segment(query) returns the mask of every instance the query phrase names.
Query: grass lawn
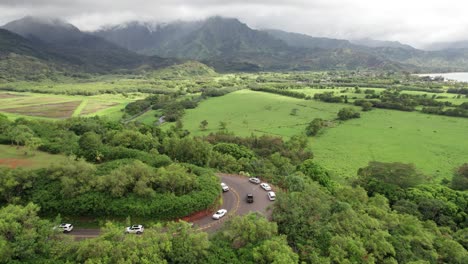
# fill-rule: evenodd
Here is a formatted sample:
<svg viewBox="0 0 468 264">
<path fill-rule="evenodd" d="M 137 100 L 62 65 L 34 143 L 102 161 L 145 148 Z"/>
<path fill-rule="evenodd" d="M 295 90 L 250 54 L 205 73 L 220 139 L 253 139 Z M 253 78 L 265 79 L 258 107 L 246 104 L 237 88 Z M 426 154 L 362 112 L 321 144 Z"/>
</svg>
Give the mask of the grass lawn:
<svg viewBox="0 0 468 264">
<path fill-rule="evenodd" d="M 24 168 L 33 169 L 46 167 L 54 163 L 62 162 L 68 159 L 66 156 L 60 155 L 53 155 L 46 153 L 38 151 L 34 151 L 33 153 L 29 153 L 26 156 L 24 147 L 19 147 L 7 145 L 0 145 L 0 166 L 6 166 L 12 168 Z"/>
<path fill-rule="evenodd" d="M 406 112 L 376 109 L 362 114 L 360 119 L 349 120 L 333 128 L 326 129 L 320 136 L 311 139 L 311 147 L 314 152 L 316 160 L 327 168 L 335 172 L 338 177 L 354 177 L 358 169 L 367 165 L 368 161 L 376 160 L 377 161 L 414 163 L 419 170 L 437 180 L 447 177 L 451 178 L 453 169 L 468 161 L 468 119 L 430 115 L 414 112 Z"/>
<path fill-rule="evenodd" d="M 315 118 L 331 119 L 335 118 L 337 113 L 344 105 L 336 104 L 330 104 L 312 100 L 308 101 L 269 93 L 258 92 L 247 90 L 240 90 L 221 97 L 212 98 L 203 102 L 195 109 L 187 110 L 183 120 L 184 127 L 193 133 L 193 135 L 200 135 L 207 134 L 218 131 L 220 122 L 226 122 L 228 130 L 233 132 L 237 135 L 244 136 L 248 136 L 252 134 L 268 134 L 286 137 L 290 137 L 304 131 L 307 124 Z M 203 131 L 199 128 L 200 122 L 207 119 L 208 123 L 207 130 Z M 296 115 L 290 115 L 295 108 Z"/>
</svg>

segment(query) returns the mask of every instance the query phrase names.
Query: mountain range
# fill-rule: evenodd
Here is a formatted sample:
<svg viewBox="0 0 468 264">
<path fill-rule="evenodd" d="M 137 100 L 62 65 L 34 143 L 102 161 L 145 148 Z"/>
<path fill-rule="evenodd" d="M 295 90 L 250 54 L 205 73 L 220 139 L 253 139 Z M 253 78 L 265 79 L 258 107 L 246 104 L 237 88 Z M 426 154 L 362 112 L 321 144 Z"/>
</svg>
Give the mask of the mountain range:
<svg viewBox="0 0 468 264">
<path fill-rule="evenodd" d="M 76 71 L 99 73 L 153 69 L 174 64 L 187 60 L 198 60 L 220 71 L 302 70 L 342 70 L 367 69 L 409 71 L 468 71 L 468 51 L 465 47 L 431 51 L 418 50 L 408 45 L 397 42 L 379 41 L 369 39 L 351 40 L 312 37 L 307 35 L 271 29 L 259 30 L 253 29 L 234 18 L 225 18 L 216 16 L 204 20 L 188 22 L 177 22 L 161 24 L 142 22 L 131 22 L 119 25 L 105 27 L 93 32 L 83 32 L 73 25 L 58 19 L 27 17 L 5 24 L 0 31 L 0 72 L 12 71 L 11 66 L 26 63 L 29 70 L 48 68 L 42 71 Z"/>
<path fill-rule="evenodd" d="M 160 58 L 156 56 L 147 56 L 138 54 L 94 35 L 82 32 L 74 26 L 61 20 L 30 17 L 26 17 L 9 23 L 0 28 L 0 71 L 4 73 L 13 71 L 11 63 L 17 64 L 20 59 L 19 66 L 25 67 L 25 74 L 29 74 L 31 69 L 39 67 L 46 71 L 100 73 L 105 73 L 113 71 L 126 71 L 145 66 L 156 67 L 165 66 L 173 64 L 171 60 Z M 11 62 L 5 65 L 5 61 Z M 34 62 L 32 66 L 29 62 Z"/>
</svg>

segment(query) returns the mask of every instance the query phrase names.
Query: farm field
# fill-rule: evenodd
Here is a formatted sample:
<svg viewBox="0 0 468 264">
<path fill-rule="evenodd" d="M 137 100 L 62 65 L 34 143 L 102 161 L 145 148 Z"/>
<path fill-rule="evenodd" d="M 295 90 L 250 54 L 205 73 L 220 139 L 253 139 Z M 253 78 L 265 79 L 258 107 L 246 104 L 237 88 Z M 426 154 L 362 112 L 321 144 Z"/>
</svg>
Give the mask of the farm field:
<svg viewBox="0 0 468 264">
<path fill-rule="evenodd" d="M 468 129 L 468 120 L 463 118 L 449 117 L 430 115 L 414 112 L 406 112 L 391 110 L 375 109 L 369 112 L 361 112 L 361 118 L 338 123 L 333 127 L 324 129 L 322 133 L 315 137 L 310 137 L 310 146 L 317 161 L 322 165 L 333 172 L 335 180 L 356 176 L 358 168 L 366 166 L 368 162 L 374 160 L 378 161 L 414 163 L 419 170 L 436 180 L 440 180 L 445 177 L 451 178 L 453 169 L 468 161 L 468 141 L 464 140 Z M 340 104 L 323 103 L 313 100 L 302 100 L 273 94 L 241 90 L 224 96 L 210 99 L 203 102 L 195 109 L 187 111 L 183 119 L 184 127 L 194 135 L 201 135 L 218 131 L 220 121 L 226 122 L 228 130 L 242 136 L 248 136 L 252 134 L 267 134 L 288 137 L 303 133 L 307 123 L 318 117 L 328 120 L 335 119 L 337 111 L 346 105 Z M 199 127 L 201 120 L 208 120 L 207 130 L 202 131 Z M 297 109 L 297 115 L 291 115 L 292 109 Z"/>
<path fill-rule="evenodd" d="M 335 104 L 331 104 L 310 100 L 308 101 L 274 94 L 244 90 L 240 90 L 221 97 L 211 98 L 201 103 L 196 109 L 188 110 L 182 120 L 185 128 L 192 132 L 193 135 L 200 135 L 207 134 L 218 131 L 220 122 L 225 122 L 228 130 L 240 136 L 248 136 L 252 134 L 268 134 L 286 137 L 290 137 L 299 133 L 303 132 L 306 126 L 312 119 L 317 118 L 330 119 L 335 117 L 337 112 L 345 105 Z M 207 129 L 203 131 L 199 128 L 200 122 L 207 119 L 208 123 Z M 291 115 L 295 108 L 296 115 Z"/>
<path fill-rule="evenodd" d="M 88 96 L 78 96 L 62 95 L 12 92 L 0 92 L 0 112 L 12 118 L 25 117 L 29 117 L 43 119 L 60 119 L 81 116 L 92 116 L 96 115 L 103 116 L 107 116 L 111 119 L 119 120 L 123 114 L 121 110 L 128 103 L 146 96 L 143 94 L 133 94 L 125 96 L 121 95 L 107 94 Z"/>
<path fill-rule="evenodd" d="M 24 147 L 19 147 L 7 145 L 0 145 L 0 166 L 3 166 L 13 168 L 23 168 L 34 169 L 46 167 L 54 163 L 58 163 L 68 159 L 66 156 L 60 155 L 54 155 L 39 151 L 35 151 L 26 155 L 25 154 Z"/>
</svg>

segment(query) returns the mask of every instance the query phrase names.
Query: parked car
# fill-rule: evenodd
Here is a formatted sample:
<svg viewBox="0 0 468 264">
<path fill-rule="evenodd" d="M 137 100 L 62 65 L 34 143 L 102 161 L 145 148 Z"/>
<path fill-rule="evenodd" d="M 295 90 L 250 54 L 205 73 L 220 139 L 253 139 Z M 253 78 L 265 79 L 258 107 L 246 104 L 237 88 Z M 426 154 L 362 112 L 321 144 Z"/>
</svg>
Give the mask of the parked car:
<svg viewBox="0 0 468 264">
<path fill-rule="evenodd" d="M 217 220 L 223 217 L 227 212 L 227 210 L 225 209 L 221 209 L 217 211 L 212 217 L 213 219 Z"/>
<path fill-rule="evenodd" d="M 144 231 L 144 227 L 141 225 L 133 225 L 131 226 L 126 228 L 125 234 L 126 233 L 142 234 Z"/>
<path fill-rule="evenodd" d="M 268 192 L 268 197 L 270 201 L 274 201 L 276 198 L 276 196 L 274 192 L 273 191 L 269 191 L 271 192 Z"/>
<path fill-rule="evenodd" d="M 248 193 L 246 199 L 247 203 L 253 203 L 254 202 L 254 198 L 253 194 L 249 193 L 249 195 Z"/>
<path fill-rule="evenodd" d="M 256 184 L 260 184 L 261 180 L 260 182 L 260 179 L 256 178 L 249 178 L 249 182 Z"/>
<path fill-rule="evenodd" d="M 221 183 L 221 185 L 223 192 L 225 192 L 229 191 L 229 189 L 228 185 L 224 184 L 226 183 Z"/>
<path fill-rule="evenodd" d="M 65 233 L 68 233 L 72 231 L 73 229 L 73 225 L 68 223 L 63 223 L 58 226 L 59 230 L 62 230 L 64 234 Z"/>
<path fill-rule="evenodd" d="M 261 183 L 260 186 L 266 191 L 271 191 L 272 190 L 270 186 L 268 185 L 270 184 L 265 183 Z"/>
</svg>

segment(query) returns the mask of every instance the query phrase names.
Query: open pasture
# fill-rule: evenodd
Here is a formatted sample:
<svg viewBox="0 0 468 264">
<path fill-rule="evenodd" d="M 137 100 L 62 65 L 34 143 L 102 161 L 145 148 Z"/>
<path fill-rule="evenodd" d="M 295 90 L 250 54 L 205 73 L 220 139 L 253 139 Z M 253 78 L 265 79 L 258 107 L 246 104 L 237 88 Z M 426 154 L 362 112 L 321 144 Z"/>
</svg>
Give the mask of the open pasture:
<svg viewBox="0 0 468 264">
<path fill-rule="evenodd" d="M 340 177 L 354 177 L 358 169 L 367 165 L 369 161 L 399 162 L 414 163 L 418 169 L 436 181 L 446 178 L 451 178 L 454 168 L 458 167 L 464 163 L 468 162 L 468 119 L 462 118 L 430 115 L 414 112 L 404 112 L 393 110 L 383 110 L 378 109 L 362 114 L 360 119 L 348 120 L 333 128 L 327 129 L 319 136 L 311 139 L 311 147 L 314 152 L 316 161 L 333 171 Z"/>
<path fill-rule="evenodd" d="M 184 127 L 190 131 L 195 135 L 207 134 L 218 131 L 220 127 L 220 122 L 225 122 L 228 130 L 240 136 L 248 136 L 252 134 L 267 134 L 288 137 L 304 132 L 306 126 L 312 119 L 316 118 L 331 119 L 335 118 L 337 113 L 344 105 L 336 104 L 329 104 L 311 100 L 308 101 L 274 94 L 244 90 L 240 90 L 221 97 L 212 98 L 203 102 L 195 109 L 187 110 L 183 120 Z M 208 124 L 206 130 L 201 130 L 199 126 L 202 120 L 207 120 Z"/>
<path fill-rule="evenodd" d="M 369 112 L 361 112 L 361 118 L 342 122 L 335 121 L 333 127 L 326 128 L 315 137 L 310 137 L 310 146 L 315 155 L 315 160 L 333 172 L 335 180 L 356 176 L 357 169 L 367 165 L 369 161 L 374 161 L 414 163 L 418 169 L 436 181 L 446 178 L 451 178 L 453 169 L 468 161 L 468 119 L 424 114 L 416 112 L 405 112 L 392 110 L 375 109 Z M 253 134 L 265 134 L 281 136 L 287 138 L 291 136 L 303 133 L 307 124 L 315 118 L 322 118 L 328 120 L 335 119 L 338 110 L 347 105 L 341 104 L 324 103 L 313 100 L 304 100 L 266 93 L 241 90 L 222 97 L 212 98 L 203 102 L 195 109 L 187 111 L 183 121 L 184 127 L 196 136 L 218 131 L 220 122 L 225 122 L 228 130 L 233 132 L 237 135 L 246 136 Z M 199 127 L 202 120 L 208 120 L 207 130 L 203 130 Z M 297 109 L 296 114 L 292 114 L 293 109 Z"/>
</svg>

